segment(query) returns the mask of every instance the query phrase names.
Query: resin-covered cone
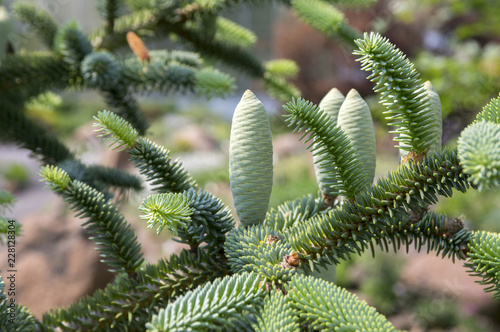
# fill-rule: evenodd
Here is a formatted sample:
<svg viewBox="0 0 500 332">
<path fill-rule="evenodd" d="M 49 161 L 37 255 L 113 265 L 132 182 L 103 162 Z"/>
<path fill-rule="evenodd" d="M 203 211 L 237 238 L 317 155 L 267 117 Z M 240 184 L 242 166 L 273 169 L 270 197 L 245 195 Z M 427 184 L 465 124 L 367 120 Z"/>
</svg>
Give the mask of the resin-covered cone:
<svg viewBox="0 0 500 332">
<path fill-rule="evenodd" d="M 235 109 L 232 122 L 229 153 L 229 172 L 230 186 L 233 196 L 237 214 L 242 224 L 246 226 L 262 222 L 267 212 L 272 187 L 273 173 L 273 167 L 272 140 L 269 120 L 263 105 L 250 90 L 247 90 Z"/>
<path fill-rule="evenodd" d="M 358 154 L 358 158 L 363 164 L 367 183 L 372 183 L 375 175 L 376 157 L 375 132 L 370 110 L 367 104 L 355 89 L 351 89 L 341 107 L 338 116 L 338 124 L 350 139 Z"/>
<path fill-rule="evenodd" d="M 333 188 L 337 182 L 335 169 L 332 158 L 328 156 L 328 153 L 322 148 L 318 148 L 313 155 L 313 160 L 316 177 L 320 191 L 325 196 L 332 197 L 336 196 L 337 190 Z M 330 115 L 333 119 L 337 120 L 339 110 L 345 98 L 341 92 L 336 88 L 332 88 L 321 101 L 319 105 L 319 108 Z"/>
</svg>

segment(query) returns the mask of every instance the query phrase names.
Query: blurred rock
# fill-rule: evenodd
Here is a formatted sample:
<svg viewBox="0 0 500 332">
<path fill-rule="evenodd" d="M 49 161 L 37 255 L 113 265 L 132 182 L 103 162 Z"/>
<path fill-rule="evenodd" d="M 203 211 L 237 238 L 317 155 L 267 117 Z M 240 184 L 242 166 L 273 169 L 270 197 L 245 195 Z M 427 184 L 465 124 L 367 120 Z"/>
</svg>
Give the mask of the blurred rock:
<svg viewBox="0 0 500 332">
<path fill-rule="evenodd" d="M 80 225 L 83 221 L 70 216 L 63 216 L 60 212 L 32 214 L 19 220 L 23 226 L 23 235 L 18 237 L 16 243 L 16 261 L 17 277 L 16 284 L 17 288 L 16 297 L 17 302 L 26 306 L 38 318 L 50 308 L 56 308 L 66 306 L 74 302 L 86 294 L 92 294 L 96 289 L 104 287 L 114 276 L 107 271 L 107 265 L 99 262 L 99 256 L 88 236 Z M 64 211 L 63 202 L 59 201 L 50 211 Z M 0 270 L 4 271 L 8 268 L 6 260 L 1 260 Z"/>
<path fill-rule="evenodd" d="M 411 255 L 408 259 L 401 276 L 403 283 L 408 287 L 413 287 L 422 292 L 438 294 L 455 298 L 462 305 L 467 313 L 472 315 L 481 311 L 485 308 L 492 305 L 493 299 L 491 293 L 485 293 L 482 286 L 475 282 L 479 280 L 478 278 L 473 278 L 466 272 L 467 270 L 463 265 L 463 261 L 457 261 L 454 263 L 449 259 L 442 259 L 431 254 L 427 255 L 422 253 L 417 255 Z"/>
</svg>

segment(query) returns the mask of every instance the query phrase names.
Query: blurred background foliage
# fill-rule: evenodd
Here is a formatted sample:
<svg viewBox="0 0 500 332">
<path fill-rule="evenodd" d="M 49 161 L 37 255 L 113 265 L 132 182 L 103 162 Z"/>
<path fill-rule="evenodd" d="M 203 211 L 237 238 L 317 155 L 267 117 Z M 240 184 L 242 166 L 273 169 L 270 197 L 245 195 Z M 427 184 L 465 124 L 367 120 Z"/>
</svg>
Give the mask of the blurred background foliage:
<svg viewBox="0 0 500 332">
<path fill-rule="evenodd" d="M 430 80 L 441 97 L 443 116 L 443 144 L 453 146 L 459 133 L 491 98 L 496 97 L 500 91 L 500 1 L 492 0 L 380 0 L 365 9 L 344 8 L 348 21 L 360 31 L 375 30 L 385 35 L 411 58 L 424 80 Z M 224 68 L 237 78 L 238 91 L 227 100 L 201 100 L 192 95 L 152 95 L 139 101 L 152 125 L 147 136 L 168 148 L 181 159 L 198 183 L 232 206 L 228 181 L 227 150 L 232 112 L 243 91 L 248 88 L 254 90 L 270 112 L 275 152 L 274 185 L 271 200 L 271 207 L 290 199 L 318 191 L 310 154 L 286 127 L 281 117 L 281 104 L 266 96 L 261 83 L 251 81 L 248 77 Z M 273 2 L 261 2 L 255 5 L 240 5 L 227 12 L 225 16 L 252 30 L 259 38 L 253 49 L 261 59 L 286 58 L 294 60 L 301 69 L 294 82 L 305 98 L 317 103 L 332 87 L 336 87 L 345 95 L 353 87 L 369 102 L 375 122 L 377 135 L 377 174 L 381 176 L 397 166 L 397 150 L 393 147 L 377 97 L 373 96 L 371 85 L 346 46 L 324 36 L 298 20 L 286 7 Z M 498 303 L 472 310 L 456 299 L 460 294 L 446 294 L 407 285 L 400 280 L 405 262 L 412 256 L 378 253 L 373 260 L 369 254 L 339 265 L 337 271 L 337 284 L 354 290 L 392 320 L 404 319 L 399 327 L 419 331 L 498 331 L 500 324 Z M 84 139 L 90 136 L 92 117 L 106 106 L 100 96 L 91 92 L 73 91 L 59 95 L 48 94 L 30 101 L 26 112 L 72 146 L 85 151 Z M 500 194 L 487 191 L 479 192 L 470 191 L 466 194 L 456 193 L 453 198 L 441 200 L 434 209 L 452 216 L 464 215 L 468 228 L 500 232 Z M 59 23 L 71 18 L 80 21 L 87 32 L 102 23 L 94 7 L 79 1 L 31 1 L 53 14 Z M 12 163 L 2 156 L 0 167 L 0 186 L 14 192 L 22 205 L 23 192 L 29 184 L 24 165 Z M 13 27 L 12 42 L 18 52 L 39 49 L 41 45 L 26 27 L 16 23 Z M 172 47 L 175 42 L 154 41 L 147 44 L 150 50 Z M 137 203 L 133 198 L 125 209 L 136 212 Z M 118 154 L 113 163 L 117 166 L 128 164 Z M 3 5 L 9 10 L 14 1 L 4 1 Z"/>
</svg>

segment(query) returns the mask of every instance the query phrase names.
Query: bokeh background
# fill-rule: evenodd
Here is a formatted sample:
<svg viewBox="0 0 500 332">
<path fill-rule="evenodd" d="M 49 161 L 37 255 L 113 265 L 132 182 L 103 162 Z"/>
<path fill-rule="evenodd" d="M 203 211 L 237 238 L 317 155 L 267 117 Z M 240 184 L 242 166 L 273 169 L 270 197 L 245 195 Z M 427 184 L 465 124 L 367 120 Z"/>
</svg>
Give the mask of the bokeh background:
<svg viewBox="0 0 500 332">
<path fill-rule="evenodd" d="M 366 9 L 345 9 L 349 22 L 360 31 L 377 31 L 386 36 L 409 56 L 424 80 L 430 80 L 441 97 L 443 113 L 443 143 L 454 147 L 459 133 L 500 90 L 500 2 L 493 0 L 446 1 L 426 0 L 381 0 Z M 106 285 L 112 277 L 102 264 L 77 219 L 60 198 L 44 187 L 38 174 L 41 164 L 26 151 L 8 143 L 0 143 L 0 189 L 10 190 L 18 200 L 6 215 L 23 223 L 23 235 L 18 242 L 18 301 L 26 306 L 38 317 L 47 310 L 68 305 L 80 297 Z M 286 126 L 282 118 L 283 110 L 279 102 L 266 95 L 261 82 L 253 81 L 242 74 L 222 66 L 223 70 L 235 76 L 239 88 L 227 99 L 200 99 L 193 95 L 153 94 L 141 97 L 140 104 L 152 124 L 147 136 L 170 149 L 203 188 L 219 197 L 232 208 L 232 200 L 228 182 L 228 145 L 231 115 L 244 90 L 251 88 L 268 108 L 273 133 L 274 161 L 274 183 L 270 206 L 274 207 L 287 200 L 318 191 L 310 154 Z M 500 306 L 470 278 L 462 264 L 411 249 L 407 252 L 367 254 L 342 263 L 337 267 L 337 283 L 353 291 L 388 317 L 398 328 L 416 331 L 500 331 Z M 398 165 L 397 152 L 383 116 L 383 109 L 355 58 L 339 41 L 326 38 L 300 21 L 284 5 L 262 1 L 254 5 L 242 5 L 225 13 L 227 17 L 252 30 L 259 39 L 253 50 L 262 59 L 286 58 L 294 60 L 301 69 L 295 81 L 305 98 L 317 104 L 330 88 L 336 87 L 345 95 L 353 87 L 369 102 L 375 123 L 377 140 L 377 176 L 383 176 Z M 92 129 L 93 115 L 107 107 L 99 94 L 87 90 L 59 92 L 44 102 L 30 104 L 27 109 L 29 116 L 42 123 L 76 152 L 84 163 L 119 167 L 136 174 L 125 155 L 108 149 Z M 441 200 L 433 209 L 453 217 L 463 216 L 468 228 L 500 232 L 500 193 L 494 191 L 470 192 L 466 194 L 455 193 L 453 198 Z M 180 251 L 181 247 L 166 232 L 158 235 L 139 219 L 138 206 L 148 193 L 147 189 L 140 193 L 121 195 L 119 203 L 121 209 L 136 231 L 149 262 Z M 31 2 L 46 10 L 60 23 L 76 19 L 87 33 L 102 23 L 93 2 L 70 0 L 39 0 Z M 14 22 L 9 38 L 16 52 L 39 50 L 43 47 L 29 27 Z M 179 48 L 173 41 L 145 42 L 150 50 Z M 3 0 L 7 13 L 14 1 Z M 0 269 L 5 269 L 3 258 Z"/>
</svg>

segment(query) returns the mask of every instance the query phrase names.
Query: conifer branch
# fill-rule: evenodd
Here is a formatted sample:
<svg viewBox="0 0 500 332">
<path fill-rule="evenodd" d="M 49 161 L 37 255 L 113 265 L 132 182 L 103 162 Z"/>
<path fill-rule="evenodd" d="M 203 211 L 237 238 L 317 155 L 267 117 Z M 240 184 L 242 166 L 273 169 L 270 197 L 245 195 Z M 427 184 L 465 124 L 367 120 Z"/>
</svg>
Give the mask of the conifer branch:
<svg viewBox="0 0 500 332">
<path fill-rule="evenodd" d="M 7 101 L 0 103 L 0 127 L 2 134 L 7 140 L 15 142 L 23 148 L 30 150 L 31 152 L 40 157 L 44 164 L 55 164 L 67 159 L 75 159 L 73 153 L 54 136 L 48 133 L 46 129 L 39 124 L 27 118 L 22 111 L 22 104 L 16 103 L 8 103 Z"/>
<path fill-rule="evenodd" d="M 261 277 L 271 281 L 281 283 L 288 282 L 292 276 L 296 273 L 297 264 L 289 256 L 293 255 L 294 251 L 292 247 L 284 240 L 284 236 L 278 232 L 256 224 L 245 229 L 241 228 L 232 231 L 228 234 L 225 245 L 225 253 L 232 270 L 237 273 L 245 271 L 258 273 Z"/>
<path fill-rule="evenodd" d="M 28 332 L 40 330 L 40 325 L 38 321 L 30 311 L 24 306 L 18 303 L 14 303 L 14 306 L 10 306 L 11 304 L 4 291 L 5 287 L 5 283 L 1 275 L 0 278 L 0 326 L 4 331 L 15 332 Z"/>
<path fill-rule="evenodd" d="M 97 185 L 93 187 L 98 188 L 102 186 L 104 188 L 113 187 L 119 189 L 123 194 L 127 190 L 132 190 L 137 192 L 143 189 L 142 181 L 137 177 L 123 171 L 119 169 L 101 166 L 102 165 L 89 165 L 91 166 L 86 166 L 90 174 L 92 174 L 92 182 L 97 184 L 101 184 L 101 186 Z"/>
<path fill-rule="evenodd" d="M 486 187 L 498 187 L 500 183 L 500 154 L 498 150 L 498 145 L 500 141 L 500 124 L 482 121 L 471 124 L 466 129 L 462 131 L 458 141 L 458 153 L 465 173 L 471 176 L 471 181 L 481 190 Z"/>
<path fill-rule="evenodd" d="M 106 31 L 109 33 L 113 32 L 115 19 L 118 17 L 119 11 L 123 5 L 123 0 L 98 0 L 97 7 L 98 11 L 100 15 L 106 22 Z"/>
<path fill-rule="evenodd" d="M 488 104 L 484 106 L 481 112 L 479 112 L 474 122 L 475 123 L 483 121 L 490 122 L 488 123 L 500 124 L 500 96 L 492 99 Z"/>
<path fill-rule="evenodd" d="M 303 265 L 304 269 L 315 268 L 314 264 L 318 263 L 322 265 L 333 262 L 338 263 L 340 259 L 346 259 L 352 253 L 359 253 L 367 249 L 367 244 L 373 241 L 378 244 L 394 236 L 407 245 L 410 238 L 405 238 L 414 227 L 408 216 L 411 211 L 420 211 L 422 206 L 427 206 L 437 201 L 437 195 L 451 197 L 453 188 L 464 193 L 469 185 L 460 165 L 455 151 L 446 150 L 441 154 L 436 154 L 419 164 L 411 163 L 407 166 L 400 166 L 399 170 L 391 172 L 386 178 L 379 179 L 375 185 L 371 186 L 351 202 L 345 202 L 342 206 L 330 211 L 323 215 L 317 216 L 292 228 L 286 233 L 287 241 L 299 254 L 303 263 L 308 262 L 311 266 Z M 449 237 L 450 241 L 439 241 L 444 247 L 435 246 L 438 252 L 442 251 L 453 257 L 464 258 L 460 253 L 469 240 L 466 234 L 458 232 Z M 430 241 L 436 236 L 422 229 L 417 231 L 419 236 L 428 237 Z M 432 222 L 429 226 L 435 227 Z"/>
<path fill-rule="evenodd" d="M 193 188 L 183 192 L 193 211 L 190 222 L 187 228 L 180 228 L 179 231 L 180 238 L 179 242 L 187 243 L 193 248 L 201 247 L 211 253 L 216 254 L 220 254 L 226 240 L 226 234 L 235 227 L 234 220 L 228 207 L 223 204 L 221 200 L 206 191 L 200 190 L 197 191 Z"/>
<path fill-rule="evenodd" d="M 104 142 L 111 142 L 108 147 L 112 147 L 120 151 L 133 148 L 136 140 L 139 134 L 135 128 L 133 128 L 131 124 L 119 116 L 111 112 L 104 110 L 93 118 L 99 122 L 94 123 L 94 127 L 99 127 L 94 131 L 99 132 L 103 132 L 97 136 L 100 137 L 105 137 Z"/>
<path fill-rule="evenodd" d="M 28 91 L 26 98 L 33 96 L 50 89 L 61 89 L 66 88 L 69 84 L 70 75 L 67 70 L 65 63 L 61 61 L 59 57 L 51 53 L 45 52 L 36 52 L 24 55 L 11 55 L 2 60 L 2 64 L 0 67 L 0 89 L 3 93 L 8 92 Z"/>
<path fill-rule="evenodd" d="M 139 216 L 144 220 L 147 220 L 148 228 L 152 228 L 158 223 L 157 235 L 161 232 L 164 227 L 167 227 L 174 235 L 178 235 L 178 227 L 187 228 L 194 210 L 189 205 L 189 203 L 186 198 L 182 193 L 168 193 L 166 194 L 161 194 L 151 195 L 144 199 L 141 206 L 139 208 L 144 215 Z"/>
<path fill-rule="evenodd" d="M 298 311 L 293 308 L 291 303 L 283 293 L 276 290 L 277 289 L 272 289 L 270 293 L 264 301 L 263 307 L 257 318 L 258 323 L 252 326 L 256 332 L 267 332 L 271 331 L 292 332 L 296 332 L 300 331 L 298 320 Z"/>
<path fill-rule="evenodd" d="M 380 94 L 380 103 L 387 107 L 386 118 L 393 122 L 389 124 L 397 128 L 393 133 L 398 134 L 394 141 L 400 142 L 399 149 L 416 152 L 416 161 L 420 161 L 436 137 L 436 129 L 434 117 L 430 101 L 424 86 L 420 81 L 419 74 L 414 68 L 413 64 L 407 59 L 405 55 L 385 38 L 376 33 L 365 34 L 363 38 L 355 41 L 358 47 L 354 54 L 360 56 L 359 60 L 362 64 L 362 69 L 373 72 L 368 78 L 375 82 L 374 91 Z"/>
<path fill-rule="evenodd" d="M 215 32 L 214 39 L 220 41 L 225 41 L 231 44 L 238 45 L 243 48 L 249 48 L 253 46 L 256 42 L 257 38 L 253 32 L 229 20 L 222 17 L 218 17 L 216 21 L 216 28 Z"/>
<path fill-rule="evenodd" d="M 136 100 L 127 87 L 120 84 L 103 91 L 103 95 L 106 102 L 109 106 L 117 110 L 117 114 L 128 122 L 133 125 L 140 135 L 144 135 L 149 126 L 149 124 L 144 114 L 140 109 Z"/>
<path fill-rule="evenodd" d="M 346 134 L 337 125 L 336 120 L 331 117 L 315 105 L 302 99 L 294 100 L 283 107 L 289 114 L 285 116 L 288 126 L 295 126 L 294 132 L 299 131 L 304 131 L 304 135 L 300 138 L 309 137 L 303 142 L 306 143 L 314 138 L 314 144 L 310 144 L 308 148 L 315 152 L 321 147 L 326 151 L 335 163 L 338 178 L 336 188 L 332 188 L 332 192 L 336 189 L 335 195 L 341 194 L 351 199 L 365 188 L 366 182 L 362 163 L 357 157 L 356 151 Z"/>
<path fill-rule="evenodd" d="M 130 275 L 134 275 L 136 271 L 143 263 L 141 248 L 133 231 L 115 207 L 106 199 L 102 193 L 80 181 L 70 179 L 67 173 L 55 166 L 48 166 L 41 169 L 40 174 L 55 192 L 58 192 L 71 207 L 78 212 L 77 216 L 88 219 L 83 225 L 94 236 L 90 238 L 95 242 L 98 247 L 102 261 L 108 264 L 113 272 L 125 271 Z"/>
<path fill-rule="evenodd" d="M 368 331 L 396 331 L 391 323 L 382 315 L 377 312 L 374 308 L 367 305 L 365 301 L 361 301 L 358 297 L 331 283 L 309 276 L 297 275 L 292 278 L 291 284 L 286 286 L 288 291 L 287 300 L 299 313 L 300 317 L 308 323 L 316 330 L 323 330 Z"/>
<path fill-rule="evenodd" d="M 134 166 L 138 168 L 141 174 L 145 175 L 154 187 L 154 190 L 159 193 L 174 192 L 181 192 L 196 186 L 195 182 L 191 177 L 184 169 L 178 160 L 172 161 L 169 151 L 146 138 L 140 137 L 136 142 L 135 147 L 129 151 Z"/>
<path fill-rule="evenodd" d="M 324 200 L 320 197 L 316 197 L 312 195 L 308 195 L 296 200 L 287 201 L 275 208 L 271 208 L 267 213 L 266 217 L 262 225 L 276 231 L 283 231 L 315 216 L 326 208 Z"/>
<path fill-rule="evenodd" d="M 89 40 L 83 33 L 79 25 L 74 21 L 72 21 L 60 28 L 57 32 L 54 42 L 54 49 L 56 52 L 68 66 L 69 70 L 75 75 L 77 76 L 77 80 L 74 81 L 73 84 L 79 84 L 78 77 L 80 73 L 80 65 L 84 58 L 92 52 L 92 46 Z"/>
<path fill-rule="evenodd" d="M 13 9 L 16 17 L 22 22 L 30 24 L 33 30 L 37 32 L 45 44 L 49 49 L 53 49 L 54 39 L 58 29 L 58 26 L 54 19 L 45 11 L 38 8 L 32 4 L 22 2 L 14 4 Z"/>
<path fill-rule="evenodd" d="M 359 32 L 353 29 L 346 21 L 343 13 L 326 1 L 318 0 L 292 0 L 292 7 L 296 13 L 305 23 L 329 37 L 340 37 L 342 41 L 346 42 L 351 48 L 355 48 L 355 40 L 361 37 Z"/>
<path fill-rule="evenodd" d="M 98 290 L 91 296 L 87 296 L 66 308 L 53 310 L 43 315 L 43 323 L 49 328 L 60 328 L 66 331 L 100 331 L 112 329 L 119 330 L 144 330 L 145 325 L 157 311 L 160 307 L 164 307 L 172 300 L 190 290 L 228 274 L 229 268 L 224 262 L 200 250 L 195 255 L 183 249 L 179 256 L 173 255 L 167 260 L 162 258 L 157 264 L 146 264 L 143 269 L 137 270 L 135 279 L 123 274 L 118 274 L 114 281 L 103 290 Z"/>
<path fill-rule="evenodd" d="M 128 123 L 117 115 L 106 111 L 99 112 L 96 118 L 98 122 L 95 126 L 100 127 L 99 131 L 103 131 L 103 136 L 110 134 L 114 137 L 105 139 L 110 140 L 119 146 L 128 146 L 132 162 L 147 179 L 157 188 L 153 189 L 159 193 L 176 192 L 182 192 L 190 188 L 195 186 L 194 181 L 178 161 L 172 161 L 170 155 L 169 151 L 144 137 L 137 137 L 137 131 L 131 127 Z"/>
<path fill-rule="evenodd" d="M 261 277 L 257 274 L 245 273 L 239 275 L 229 276 L 222 279 L 217 279 L 178 298 L 152 318 L 151 322 L 146 325 L 148 331 L 168 332 L 192 330 L 199 331 L 238 327 L 238 321 L 245 319 L 248 314 L 256 314 L 265 295 Z"/>
<path fill-rule="evenodd" d="M 489 286 L 484 290 L 487 292 L 494 292 L 493 297 L 498 300 L 500 300 L 500 235 L 496 233 L 481 231 L 483 232 L 475 232 L 472 237 L 469 246 L 468 258 L 464 266 L 470 269 L 468 272 L 471 276 L 478 276 L 482 278 L 482 280 L 478 281 L 479 284 Z"/>
</svg>

